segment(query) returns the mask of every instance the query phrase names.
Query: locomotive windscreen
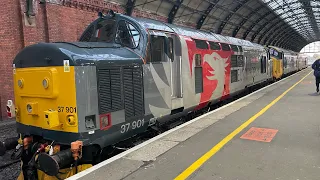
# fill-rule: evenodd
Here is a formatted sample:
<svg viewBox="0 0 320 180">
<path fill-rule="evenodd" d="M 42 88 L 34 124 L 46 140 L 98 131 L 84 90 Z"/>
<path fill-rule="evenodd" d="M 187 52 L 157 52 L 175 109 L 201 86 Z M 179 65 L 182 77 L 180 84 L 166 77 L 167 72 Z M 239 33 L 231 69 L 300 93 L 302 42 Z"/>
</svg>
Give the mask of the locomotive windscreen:
<svg viewBox="0 0 320 180">
<path fill-rule="evenodd" d="M 115 19 L 107 19 L 105 20 L 101 20 L 95 23 L 92 23 L 83 34 L 79 41 L 86 42 L 112 42 L 114 38 L 115 32 L 115 26 L 116 22 Z M 95 25 L 96 23 L 96 27 L 95 29 Z"/>
</svg>

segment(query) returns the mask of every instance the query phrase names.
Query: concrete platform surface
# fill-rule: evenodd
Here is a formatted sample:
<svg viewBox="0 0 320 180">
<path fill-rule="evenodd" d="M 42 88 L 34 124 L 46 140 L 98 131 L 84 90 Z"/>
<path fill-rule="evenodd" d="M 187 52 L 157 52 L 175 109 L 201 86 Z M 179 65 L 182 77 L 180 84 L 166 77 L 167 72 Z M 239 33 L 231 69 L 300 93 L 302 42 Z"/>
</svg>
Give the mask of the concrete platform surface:
<svg viewBox="0 0 320 180">
<path fill-rule="evenodd" d="M 116 179 L 135 180 L 189 179 L 238 180 L 299 180 L 305 179 L 320 180 L 320 123 L 319 112 L 320 98 L 315 92 L 314 76 L 310 73 L 311 69 L 306 69 L 276 83 L 218 109 L 206 114 L 143 143 L 94 167 L 80 173 L 70 178 L 70 179 L 105 179 L 112 180 Z"/>
</svg>

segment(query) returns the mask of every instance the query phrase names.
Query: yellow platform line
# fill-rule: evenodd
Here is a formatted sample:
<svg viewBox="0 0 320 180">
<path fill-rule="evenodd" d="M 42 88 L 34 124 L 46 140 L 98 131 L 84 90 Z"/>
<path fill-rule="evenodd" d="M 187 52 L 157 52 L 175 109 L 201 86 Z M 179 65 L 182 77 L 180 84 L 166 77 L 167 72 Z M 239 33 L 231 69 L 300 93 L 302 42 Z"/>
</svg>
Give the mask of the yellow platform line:
<svg viewBox="0 0 320 180">
<path fill-rule="evenodd" d="M 305 76 L 300 80 L 288 89 L 275 99 L 256 114 L 249 119 L 232 132 L 222 140 L 206 153 L 196 161 L 175 178 L 175 180 L 180 180 L 185 179 L 188 177 L 195 171 L 203 164 L 214 155 L 226 144 L 232 139 L 245 128 L 258 118 L 260 116 L 264 113 L 277 102 L 283 97 L 291 90 L 301 82 L 309 75 L 310 75 L 312 71 Z"/>
</svg>

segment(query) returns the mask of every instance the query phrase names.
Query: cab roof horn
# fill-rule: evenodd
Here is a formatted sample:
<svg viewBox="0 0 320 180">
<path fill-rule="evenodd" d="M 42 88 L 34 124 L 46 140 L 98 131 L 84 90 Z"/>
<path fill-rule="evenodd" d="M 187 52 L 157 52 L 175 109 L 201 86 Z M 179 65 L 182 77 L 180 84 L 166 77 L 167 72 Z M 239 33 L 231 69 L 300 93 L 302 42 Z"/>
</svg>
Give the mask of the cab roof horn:
<svg viewBox="0 0 320 180">
<path fill-rule="evenodd" d="M 107 14 L 105 16 L 102 12 L 98 12 L 99 19 L 100 18 L 104 18 L 108 16 L 111 17 L 115 17 L 115 12 L 112 10 L 108 10 Z"/>
</svg>

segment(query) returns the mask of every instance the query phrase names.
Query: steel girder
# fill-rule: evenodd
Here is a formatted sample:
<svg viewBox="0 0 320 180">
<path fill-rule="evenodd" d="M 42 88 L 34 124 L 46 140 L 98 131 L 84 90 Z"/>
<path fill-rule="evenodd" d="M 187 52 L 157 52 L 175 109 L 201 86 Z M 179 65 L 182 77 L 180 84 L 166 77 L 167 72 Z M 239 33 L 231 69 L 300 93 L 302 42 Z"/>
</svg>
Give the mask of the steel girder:
<svg viewBox="0 0 320 180">
<path fill-rule="evenodd" d="M 232 10 L 231 11 L 227 16 L 222 22 L 219 27 L 217 33 L 220 34 L 221 34 L 222 31 L 227 23 L 233 15 L 234 14 L 244 5 L 250 0 L 245 0 L 241 2 L 237 2 L 240 3 Z"/>
<path fill-rule="evenodd" d="M 290 44 L 298 44 L 291 41 L 295 41 L 299 42 L 304 43 L 302 39 L 298 37 L 294 34 L 293 35 L 292 31 L 287 31 L 289 32 L 284 32 L 281 36 L 281 38 L 279 35 L 279 40 L 278 38 L 274 44 L 276 46 L 282 45 L 288 42 Z"/>
<path fill-rule="evenodd" d="M 301 46 L 298 46 L 298 47 L 295 45 L 299 43 L 296 43 L 292 42 L 292 38 L 290 41 L 285 41 L 281 44 L 284 46 L 290 47 L 288 49 L 294 50 L 295 51 L 299 51 L 297 50 L 301 48 Z M 288 36 L 287 35 L 288 39 L 294 36 L 296 36 L 292 34 Z M 304 46 L 305 46 L 305 44 L 301 45 Z"/>
<path fill-rule="evenodd" d="M 276 46 L 285 46 L 283 45 L 291 46 L 295 48 L 297 48 L 297 45 L 300 44 L 300 45 L 302 44 L 306 44 L 306 41 L 303 39 L 302 39 L 295 34 L 291 32 L 288 31 L 288 32 L 283 33 L 281 38 L 280 36 L 279 39 L 273 44 Z"/>
<path fill-rule="evenodd" d="M 277 26 L 280 22 L 282 27 L 285 23 L 283 22 L 285 21 L 277 21 L 274 23 L 262 33 L 258 39 L 258 43 L 260 43 L 263 38 L 267 35 L 269 31 L 276 27 L 277 27 Z M 256 35 L 257 34 L 261 31 L 256 31 Z M 254 33 L 253 37 L 255 35 Z"/>
<path fill-rule="evenodd" d="M 254 40 L 258 34 L 259 34 L 262 29 L 263 31 L 263 27 L 265 27 L 265 25 L 266 25 L 271 22 L 268 22 L 266 23 L 256 31 L 256 32 L 252 37 L 251 41 L 255 41 Z M 275 24 L 277 24 L 277 22 L 271 26 L 269 27 L 274 27 Z M 282 20 L 285 21 L 285 19 L 286 19 L 289 17 L 285 18 Z M 305 25 L 304 23 L 300 23 L 300 24 Z M 303 13 L 297 13 L 300 14 L 305 14 Z M 258 41 L 260 42 L 262 38 Z M 274 18 L 273 22 L 275 20 Z M 287 21 L 290 22 L 292 21 Z M 265 34 L 267 33 L 262 33 Z M 277 17 L 279 17 L 278 15 Z M 306 24 L 308 24 L 307 22 Z M 268 30 L 267 31 L 268 33 Z"/>
<path fill-rule="evenodd" d="M 253 36 L 254 38 L 250 40 L 254 41 L 253 40 L 259 33 L 263 28 L 259 28 L 256 32 L 257 33 Z M 291 22 L 295 20 L 290 20 L 292 21 L 288 21 L 289 24 Z M 249 34 L 251 30 L 248 32 L 247 31 L 244 35 L 247 33 Z M 287 17 L 282 20 L 286 21 L 284 20 L 290 17 L 288 17 Z M 265 23 L 262 27 L 266 27 L 264 25 L 266 25 Z M 305 25 L 304 23 L 300 23 L 300 24 Z M 298 13 L 301 14 L 305 14 L 303 13 Z M 261 22 L 259 21 L 260 22 L 255 22 L 257 23 Z M 280 16 L 275 16 L 278 17 Z M 310 23 L 305 23 L 308 24 Z M 244 39 L 247 37 L 243 38 Z M 268 23 L 269 23 L 268 21 L 267 25 Z"/>
<path fill-rule="evenodd" d="M 280 35 L 276 38 L 274 38 L 274 40 L 269 44 L 272 44 L 276 46 L 280 44 L 278 43 L 281 42 L 284 37 L 285 39 L 286 35 L 287 37 L 290 32 L 291 34 L 293 30 L 291 29 L 288 31 L 284 31 L 278 34 Z"/>
<path fill-rule="evenodd" d="M 274 34 L 269 37 L 272 37 L 267 39 L 269 40 L 266 40 L 267 38 L 264 40 L 268 42 L 266 44 L 268 45 L 274 42 L 275 41 L 277 41 L 282 34 L 290 33 L 291 34 L 295 34 L 296 36 L 297 37 L 301 39 L 301 40 L 305 39 L 298 33 L 296 33 L 296 31 L 292 28 L 290 27 L 292 26 L 287 25 L 286 27 L 282 29 L 281 26 L 280 26 L 273 31 L 272 34 Z"/>
<path fill-rule="evenodd" d="M 205 14 L 202 14 L 197 23 L 196 29 L 197 27 L 197 29 L 201 29 L 201 28 L 205 20 L 215 6 L 219 1 L 220 0 L 214 0 L 214 1 L 210 3 L 210 4 L 204 13 Z"/>
<path fill-rule="evenodd" d="M 284 29 L 283 30 L 288 28 L 289 27 L 286 23 L 285 25 L 279 25 L 271 30 L 271 31 L 268 32 L 268 34 L 263 41 L 263 44 L 268 44 L 270 41 L 270 39 L 277 35 L 276 33 L 280 30 Z"/>
<path fill-rule="evenodd" d="M 246 39 L 247 35 L 251 32 L 255 25 L 259 23 L 262 19 L 264 19 L 268 16 L 273 13 L 273 11 L 269 11 L 255 21 L 245 32 L 243 35 L 243 39 Z"/>
<path fill-rule="evenodd" d="M 302 39 L 297 39 L 295 34 L 289 34 L 288 36 L 284 36 L 287 38 L 283 38 L 281 42 L 282 43 L 278 43 L 283 46 L 287 46 L 291 48 L 289 49 L 299 49 L 301 47 L 301 45 L 297 47 L 297 43 L 298 45 L 300 41 L 303 45 L 302 46 L 303 46 L 306 44 L 302 41 L 300 40 Z M 293 42 L 296 41 L 298 42 Z"/>
<path fill-rule="evenodd" d="M 277 7 L 273 9 L 273 11 L 278 12 L 278 16 L 282 16 L 287 13 L 291 12 L 295 20 L 296 20 L 300 23 L 297 23 L 298 26 L 294 27 L 292 27 L 301 33 L 304 32 L 304 38 L 310 39 L 314 39 L 313 35 L 317 36 L 317 39 L 319 39 L 319 30 L 312 8 L 320 8 L 320 4 L 311 4 L 311 0 L 298 0 L 295 2 L 288 2 L 290 3 L 285 2 L 283 6 L 280 5 Z M 299 14 L 302 14 L 309 18 L 309 22 L 314 33 L 315 34 L 310 33 L 310 31 L 306 31 L 304 25 L 300 24 L 304 22 L 299 20 Z M 298 13 L 297 14 L 295 10 L 300 10 L 298 9 L 302 9 L 305 11 Z M 286 10 L 285 11 L 284 6 L 286 6 Z M 313 3 L 317 1 L 313 0 Z M 284 10 L 282 11 L 278 11 L 282 9 Z M 289 15 L 291 19 L 293 17 Z M 289 17 L 286 17 L 282 19 L 285 19 Z M 287 8 L 287 7 L 291 7 L 289 8 Z"/>
<path fill-rule="evenodd" d="M 136 0 L 128 0 L 126 4 L 126 15 L 131 16 L 136 2 Z"/>
<path fill-rule="evenodd" d="M 279 22 L 276 22 L 269 27 L 264 33 L 261 34 L 264 34 L 260 36 L 258 42 L 259 44 L 263 38 L 264 37 L 265 37 L 270 30 L 276 27 L 276 25 L 281 21 L 277 21 Z M 284 22 L 281 24 L 286 24 L 285 18 L 286 19 L 285 17 L 282 22 Z M 257 34 L 260 32 L 258 31 L 255 33 Z M 264 41 L 265 43 L 267 42 L 265 41 Z M 303 36 L 302 38 L 304 39 Z"/>
<path fill-rule="evenodd" d="M 306 44 L 308 44 L 308 42 L 304 39 L 302 39 L 298 37 L 294 34 L 287 34 L 289 35 L 285 36 L 280 40 L 279 39 L 279 44 L 283 44 L 287 42 L 288 43 L 295 46 L 302 47 Z M 290 37 L 293 37 L 294 41 L 296 41 L 299 43 L 292 42 L 292 38 Z"/>
<path fill-rule="evenodd" d="M 245 17 L 244 17 L 238 26 L 235 26 L 237 27 L 233 30 L 232 37 L 235 37 L 236 36 L 238 32 L 243 26 L 247 21 L 249 18 L 253 16 L 253 14 L 257 13 L 258 11 L 265 7 L 263 4 L 261 7 L 260 5 L 257 9 L 256 7 L 256 11 L 251 11 L 250 14 L 249 14 Z"/>
<path fill-rule="evenodd" d="M 168 15 L 168 23 L 171 23 L 169 24 L 173 23 L 173 21 L 178 10 L 182 4 L 183 2 L 183 0 L 176 0 L 176 1 L 173 6 Z"/>
<path fill-rule="evenodd" d="M 288 25 L 283 28 L 280 27 L 282 26 L 280 26 L 272 31 L 270 34 L 270 38 L 266 39 L 265 42 L 266 40 L 266 45 L 268 45 L 272 43 L 274 41 L 278 39 L 281 34 L 285 33 L 295 31 Z M 290 29 L 289 30 L 289 31 L 286 30 Z M 281 31 L 283 32 L 278 32 Z"/>
<path fill-rule="evenodd" d="M 281 16 L 287 13 L 289 11 L 285 11 L 281 13 L 276 16 Z M 302 8 L 298 7 L 296 8 L 289 9 L 292 10 L 297 10 Z M 302 14 L 306 14 L 303 12 L 301 13 L 294 13 L 295 15 Z M 320 8 L 320 4 L 319 6 L 315 6 L 312 8 Z M 277 8 L 274 10 L 271 11 L 275 12 L 273 11 L 277 10 L 282 8 Z M 311 5 L 310 7 L 312 7 Z"/>
<path fill-rule="evenodd" d="M 232 35 L 234 37 L 236 36 L 238 32 L 245 23 L 246 21 L 246 19 L 244 20 L 239 24 L 240 26 L 241 27 L 237 26 L 235 29 Z M 251 31 L 254 27 L 255 25 L 253 24 L 257 24 L 261 21 L 256 22 L 252 24 L 254 25 L 251 25 L 251 30 L 245 32 L 243 36 L 246 36 L 244 37 L 243 38 L 244 40 L 246 37 Z M 281 9 L 281 7 L 280 7 L 276 8 L 276 9 L 266 13 L 266 14 L 262 15 L 264 16 L 268 16 L 270 12 L 273 12 L 278 9 Z M 281 17 L 282 15 L 287 13 L 289 11 L 285 11 L 287 12 L 281 13 L 278 15 L 275 16 L 277 17 Z M 253 40 L 257 35 L 263 28 L 258 28 L 260 29 L 259 32 L 256 33 L 253 37 L 254 37 Z M 291 4 L 295 4 L 298 2 L 293 2 L 295 3 L 286 3 L 290 5 Z M 301 13 L 295 14 L 297 15 L 302 14 L 306 14 L 303 12 Z M 261 6 L 260 8 L 256 8 L 259 10 L 265 6 Z M 290 10 L 300 9 L 301 8 L 294 8 Z M 255 14 L 254 13 L 254 11 L 249 14 L 251 15 Z M 305 3 L 306 2 L 311 3 L 307 0 L 305 0 Z M 319 6 L 313 6 L 319 8 L 320 8 L 320 4 Z M 262 17 L 258 18 L 261 20 L 264 18 Z M 304 0 L 300 0 L 300 2 L 304 2 L 304 1 Z M 313 15 L 313 19 L 315 19 L 314 17 Z M 261 26 L 263 27 L 266 25 Z M 310 6 L 311 8 L 311 5 Z"/>
<path fill-rule="evenodd" d="M 306 12 L 309 17 L 309 20 L 312 28 L 314 32 L 317 39 L 319 39 L 319 31 L 316 20 L 315 19 L 314 13 L 313 12 L 312 7 L 310 2 L 301 2 L 303 6 L 302 7 Z"/>
<path fill-rule="evenodd" d="M 308 16 L 308 15 L 307 13 L 307 17 L 312 18 L 312 21 L 315 21 L 315 16 L 314 15 Z M 279 17 L 289 12 L 287 11 L 286 11 L 276 16 L 280 16 Z M 305 12 L 301 12 L 299 13 L 295 13 L 295 15 L 298 15 L 305 14 Z M 294 8 L 290 10 L 296 10 L 301 8 Z M 304 23 L 302 22 L 299 23 L 302 25 L 304 25 Z M 285 17 L 287 18 L 283 18 L 284 20 L 290 17 Z M 320 6 L 318 6 L 316 7 L 320 8 Z M 291 22 L 293 21 L 289 21 L 287 22 Z M 293 22 L 295 20 L 294 18 Z M 309 24 L 308 22 L 307 24 Z"/>
<path fill-rule="evenodd" d="M 266 21 L 268 22 L 265 22 L 262 26 L 257 29 L 253 35 L 252 35 L 251 39 L 252 43 L 261 30 L 265 28 L 270 22 Z"/>
</svg>

